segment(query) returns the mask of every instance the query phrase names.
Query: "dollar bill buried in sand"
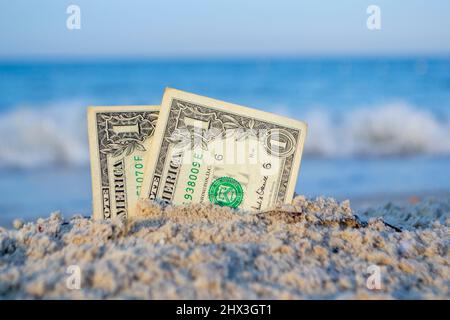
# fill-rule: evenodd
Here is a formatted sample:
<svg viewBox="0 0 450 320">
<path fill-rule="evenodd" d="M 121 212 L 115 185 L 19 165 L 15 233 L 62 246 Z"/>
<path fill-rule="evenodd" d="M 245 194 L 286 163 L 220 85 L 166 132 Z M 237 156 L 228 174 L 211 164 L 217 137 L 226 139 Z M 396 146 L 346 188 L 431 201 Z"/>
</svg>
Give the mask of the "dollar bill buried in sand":
<svg viewBox="0 0 450 320">
<path fill-rule="evenodd" d="M 144 175 L 144 155 L 150 148 L 158 116 L 159 106 L 123 106 L 105 107 L 88 107 L 88 130 L 90 153 L 93 201 L 93 219 L 106 219 L 115 217 L 124 218 L 128 217 L 130 209 L 135 206 L 140 194 Z"/>
<path fill-rule="evenodd" d="M 301 157 L 307 129 L 307 125 L 303 122 L 273 114 L 169 88 L 165 91 L 153 142 L 152 157 L 147 157 L 146 170 L 141 196 L 150 199 L 158 199 L 175 204 L 208 203 L 255 211 L 262 210 L 277 203 L 291 202 L 293 196 L 300 165 Z"/>
</svg>

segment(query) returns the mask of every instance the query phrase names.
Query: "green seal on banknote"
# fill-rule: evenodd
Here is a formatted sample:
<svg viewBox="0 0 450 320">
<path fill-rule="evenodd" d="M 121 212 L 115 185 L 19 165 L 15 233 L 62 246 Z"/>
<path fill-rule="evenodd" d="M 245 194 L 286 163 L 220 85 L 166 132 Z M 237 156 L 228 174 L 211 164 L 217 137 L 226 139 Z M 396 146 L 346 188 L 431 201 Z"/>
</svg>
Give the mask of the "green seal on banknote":
<svg viewBox="0 0 450 320">
<path fill-rule="evenodd" d="M 211 185 L 208 193 L 210 202 L 222 206 L 226 206 L 236 208 L 240 205 L 243 199 L 243 191 L 242 187 L 238 181 L 230 177 L 222 177 L 215 180 Z"/>
</svg>

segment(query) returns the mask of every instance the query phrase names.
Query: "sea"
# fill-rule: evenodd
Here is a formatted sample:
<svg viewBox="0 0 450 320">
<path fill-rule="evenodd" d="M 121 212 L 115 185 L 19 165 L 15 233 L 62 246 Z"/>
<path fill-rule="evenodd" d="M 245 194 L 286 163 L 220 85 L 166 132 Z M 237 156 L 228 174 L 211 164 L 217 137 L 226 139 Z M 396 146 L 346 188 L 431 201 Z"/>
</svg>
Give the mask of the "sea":
<svg viewBox="0 0 450 320">
<path fill-rule="evenodd" d="M 109 59 L 0 61 L 0 225 L 8 226 L 14 218 L 32 220 L 58 210 L 66 217 L 76 213 L 87 216 L 91 214 L 91 189 L 86 120 L 86 108 L 90 105 L 111 105 L 160 104 L 164 88 L 171 87 L 307 121 L 309 128 L 303 159 L 295 192 L 309 197 L 332 196 L 339 200 L 350 199 L 356 206 L 381 205 L 390 201 L 428 196 L 449 197 L 450 191 L 450 57 L 422 57 L 384 57 L 380 58 L 342 57 L 185 59 Z"/>
</svg>

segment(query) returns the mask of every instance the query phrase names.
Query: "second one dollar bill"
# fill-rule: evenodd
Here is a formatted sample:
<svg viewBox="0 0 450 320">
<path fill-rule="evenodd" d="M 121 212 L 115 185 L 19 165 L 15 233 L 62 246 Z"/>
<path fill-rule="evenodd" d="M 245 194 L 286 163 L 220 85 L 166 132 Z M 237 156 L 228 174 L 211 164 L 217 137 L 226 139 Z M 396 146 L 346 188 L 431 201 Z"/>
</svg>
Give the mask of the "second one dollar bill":
<svg viewBox="0 0 450 320">
<path fill-rule="evenodd" d="M 101 107 L 88 107 L 88 131 L 90 150 L 93 203 L 93 218 L 97 220 L 115 218 L 126 219 L 139 198 L 144 178 L 144 171 L 145 167 L 144 156 L 151 151 L 152 139 L 158 118 L 159 106 L 101 106 Z"/>
<path fill-rule="evenodd" d="M 165 91 L 152 143 L 152 152 L 146 156 L 145 176 L 141 192 L 141 198 L 153 200 L 157 199 L 174 204 L 209 203 L 247 210 L 259 211 L 279 203 L 288 203 L 292 201 L 300 164 L 307 129 L 307 125 L 303 122 L 261 111 L 169 88 Z"/>
</svg>

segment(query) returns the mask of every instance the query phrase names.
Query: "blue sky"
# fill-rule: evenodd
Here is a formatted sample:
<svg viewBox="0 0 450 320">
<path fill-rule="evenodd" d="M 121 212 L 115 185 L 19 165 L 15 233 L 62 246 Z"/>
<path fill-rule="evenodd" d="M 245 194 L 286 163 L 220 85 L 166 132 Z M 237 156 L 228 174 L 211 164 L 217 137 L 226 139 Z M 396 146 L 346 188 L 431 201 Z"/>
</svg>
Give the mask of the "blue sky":
<svg viewBox="0 0 450 320">
<path fill-rule="evenodd" d="M 416 55 L 427 54 L 450 55 L 450 1 L 440 0 L 429 1 L 409 0 L 347 0 L 331 1 L 309 0 L 279 0 L 275 1 L 257 0 L 228 0 L 224 1 L 202 0 L 118 0 L 114 1 L 102 0 L 41 0 L 37 1 L 23 0 L 0 0 L 0 57 L 7 58 L 30 57 L 89 57 L 93 56 L 126 57 L 247 56 L 346 55 Z M 81 7 L 81 30 L 67 30 L 66 25 L 66 7 L 72 3 Z M 371 31 L 366 28 L 367 8 L 371 3 L 381 7 L 381 31 Z"/>
</svg>

